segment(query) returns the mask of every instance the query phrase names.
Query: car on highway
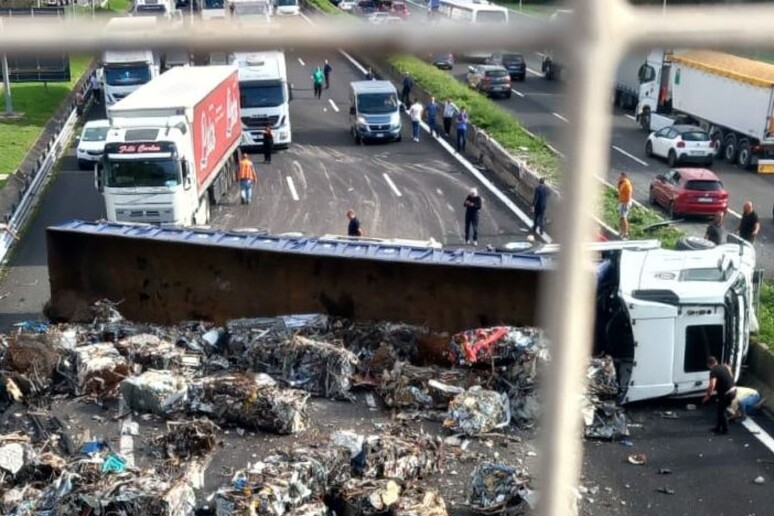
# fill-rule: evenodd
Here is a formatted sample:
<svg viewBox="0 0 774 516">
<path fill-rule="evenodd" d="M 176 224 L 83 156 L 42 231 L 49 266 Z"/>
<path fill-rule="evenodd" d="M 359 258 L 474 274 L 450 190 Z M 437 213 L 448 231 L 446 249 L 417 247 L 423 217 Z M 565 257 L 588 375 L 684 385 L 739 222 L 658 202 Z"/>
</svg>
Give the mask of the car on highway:
<svg viewBox="0 0 774 516">
<path fill-rule="evenodd" d="M 455 63 L 454 54 L 447 52 L 445 53 L 432 53 L 428 54 L 428 61 L 436 67 L 440 69 L 447 70 L 452 70 Z"/>
<path fill-rule="evenodd" d="M 486 60 L 486 64 L 497 65 L 504 67 L 508 72 L 512 80 L 524 81 L 526 78 L 526 64 L 522 54 L 510 52 L 499 52 L 497 53 L 492 53 Z"/>
<path fill-rule="evenodd" d="M 651 204 L 665 207 L 671 219 L 686 215 L 704 215 L 709 216 L 719 212 L 725 212 L 728 208 L 728 202 L 729 196 L 718 176 L 710 170 L 702 168 L 678 168 L 670 169 L 667 173 L 657 175 L 650 185 L 649 192 L 649 200 Z"/>
<path fill-rule="evenodd" d="M 406 3 L 402 1 L 392 1 L 389 11 L 392 16 L 400 17 L 405 18 L 410 16 L 410 12 Z"/>
<path fill-rule="evenodd" d="M 375 12 L 375 13 L 368 15 L 366 19 L 367 22 L 373 24 L 383 24 L 398 23 L 404 21 L 399 17 L 393 16 L 388 12 Z"/>
<path fill-rule="evenodd" d="M 349 113 L 351 132 L 356 144 L 360 144 L 369 141 L 401 141 L 401 121 L 397 90 L 390 81 L 368 80 L 370 81 L 358 81 L 350 83 L 350 89 L 349 100 L 350 104 Z"/>
<path fill-rule="evenodd" d="M 87 169 L 92 167 L 102 159 L 107 136 L 110 126 L 109 120 L 94 120 L 86 122 L 82 130 L 81 134 L 77 139 L 76 155 L 78 163 L 79 169 Z"/>
<path fill-rule="evenodd" d="M 709 134 L 698 126 L 688 125 L 672 125 L 651 133 L 646 142 L 645 152 L 648 157 L 656 156 L 666 158 L 669 166 L 673 167 L 682 162 L 690 162 L 699 163 L 708 166 L 712 165 L 716 151 Z"/>
<path fill-rule="evenodd" d="M 353 11 L 356 6 L 356 4 L 355 0 L 342 0 L 338 2 L 338 6 L 340 10 L 347 11 Z"/>
<path fill-rule="evenodd" d="M 377 12 L 378 10 L 378 3 L 374 0 L 359 0 L 356 5 L 353 11 L 357 16 L 366 17 Z"/>
<path fill-rule="evenodd" d="M 469 87 L 487 95 L 491 97 L 499 95 L 510 98 L 512 93 L 511 86 L 511 79 L 509 73 L 504 67 L 497 65 L 475 65 L 469 67 L 466 80 Z"/>
</svg>

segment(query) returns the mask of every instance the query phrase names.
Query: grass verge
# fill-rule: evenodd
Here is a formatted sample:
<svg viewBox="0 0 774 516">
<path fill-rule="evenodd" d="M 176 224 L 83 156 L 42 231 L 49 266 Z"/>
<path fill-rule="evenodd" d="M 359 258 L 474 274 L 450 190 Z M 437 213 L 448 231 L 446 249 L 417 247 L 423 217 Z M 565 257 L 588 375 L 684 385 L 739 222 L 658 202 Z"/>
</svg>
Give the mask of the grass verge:
<svg viewBox="0 0 774 516">
<path fill-rule="evenodd" d="M 51 83 L 47 85 L 39 83 L 20 83 L 11 85 L 11 93 L 13 101 L 14 111 L 24 113 L 24 117 L 19 120 L 0 121 L 0 174 L 13 174 L 19 167 L 27 153 L 39 137 L 45 126 L 62 102 L 69 94 L 93 59 L 87 56 L 77 56 L 70 59 L 71 74 L 72 80 L 68 83 Z M 5 92 L 0 97 L 0 103 L 4 103 Z M 0 187 L 5 184 L 5 180 L 1 180 Z"/>
<path fill-rule="evenodd" d="M 650 230 L 645 230 L 649 226 L 666 222 L 665 218 L 647 207 L 634 205 L 631 209 L 629 214 L 630 238 L 634 240 L 641 239 L 659 239 L 665 248 L 674 248 L 677 241 L 684 233 L 673 226 L 665 226 Z M 617 229 L 619 225 L 619 219 L 617 191 L 613 188 L 605 187 L 597 211 L 606 224 Z"/>
<path fill-rule="evenodd" d="M 774 351 L 774 282 L 766 280 L 761 286 L 760 297 L 760 305 L 758 314 L 759 324 L 759 332 L 755 339 L 758 342 L 765 344 L 769 350 Z"/>
<path fill-rule="evenodd" d="M 307 3 L 314 6 L 324 13 L 334 15 L 338 15 L 347 14 L 336 6 L 332 4 L 329 0 L 306 0 Z"/>
<path fill-rule="evenodd" d="M 401 55 L 388 58 L 391 65 L 402 72 L 409 72 L 419 86 L 439 99 L 451 98 L 458 107 L 467 107 L 471 122 L 481 128 L 513 154 L 521 158 L 537 173 L 554 182 L 558 179 L 559 167 L 559 159 L 547 146 L 545 141 L 530 134 L 520 125 L 515 117 L 498 106 L 495 102 L 472 90 L 452 77 L 447 73 L 413 56 Z"/>
</svg>

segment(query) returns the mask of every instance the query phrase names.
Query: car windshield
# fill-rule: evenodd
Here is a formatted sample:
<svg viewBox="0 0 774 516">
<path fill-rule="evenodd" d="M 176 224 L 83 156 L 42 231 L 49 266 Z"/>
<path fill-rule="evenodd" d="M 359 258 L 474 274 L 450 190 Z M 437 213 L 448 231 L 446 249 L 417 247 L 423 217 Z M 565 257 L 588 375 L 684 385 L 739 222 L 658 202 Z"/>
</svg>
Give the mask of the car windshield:
<svg viewBox="0 0 774 516">
<path fill-rule="evenodd" d="M 277 0 L 277 5 L 280 6 L 293 6 L 297 5 L 297 0 Z"/>
<path fill-rule="evenodd" d="M 491 70 L 486 72 L 487 77 L 498 78 L 505 77 L 508 75 L 507 71 L 503 70 Z"/>
<path fill-rule="evenodd" d="M 359 112 L 369 114 L 376 114 L 391 113 L 396 111 L 398 107 L 398 101 L 396 93 L 368 93 L 358 95 L 358 108 Z"/>
<path fill-rule="evenodd" d="M 204 9 L 223 9 L 224 7 L 224 0 L 204 0 Z"/>
<path fill-rule="evenodd" d="M 709 134 L 703 131 L 688 131 L 681 134 L 683 141 L 691 141 L 702 142 L 710 140 Z"/>
<path fill-rule="evenodd" d="M 172 187 L 180 184 L 180 176 L 178 164 L 172 158 L 150 159 L 137 158 L 128 160 L 109 160 L 107 168 L 106 186 L 111 187 Z"/>
<path fill-rule="evenodd" d="M 723 189 L 723 185 L 722 182 L 715 180 L 688 180 L 685 185 L 685 189 L 689 190 L 702 191 L 719 191 Z"/>
<path fill-rule="evenodd" d="M 151 80 L 151 71 L 148 63 L 137 63 L 135 64 L 126 64 L 106 65 L 104 69 L 105 81 L 108 85 L 115 86 L 124 86 L 145 84 Z"/>
<path fill-rule="evenodd" d="M 285 103 L 285 97 L 283 84 L 276 82 L 270 83 L 244 83 L 240 84 L 240 103 L 242 108 L 276 107 Z"/>
<path fill-rule="evenodd" d="M 504 62 L 513 63 L 519 63 L 519 64 L 524 62 L 523 56 L 518 54 L 505 54 L 501 57 Z"/>
<path fill-rule="evenodd" d="M 85 128 L 81 137 L 81 141 L 86 142 L 95 142 L 104 141 L 106 137 L 109 127 L 89 127 Z"/>
</svg>

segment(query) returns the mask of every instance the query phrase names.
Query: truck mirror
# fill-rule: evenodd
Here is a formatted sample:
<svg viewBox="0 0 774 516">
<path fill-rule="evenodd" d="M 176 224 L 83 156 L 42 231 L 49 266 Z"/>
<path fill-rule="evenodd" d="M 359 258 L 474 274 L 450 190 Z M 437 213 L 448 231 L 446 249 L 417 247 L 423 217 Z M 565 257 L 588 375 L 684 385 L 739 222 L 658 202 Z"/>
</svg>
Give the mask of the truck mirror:
<svg viewBox="0 0 774 516">
<path fill-rule="evenodd" d="M 355 116 L 356 114 L 356 110 L 355 106 L 351 106 L 349 110 L 349 114 L 352 116 Z"/>
<path fill-rule="evenodd" d="M 104 190 L 101 175 L 101 167 L 99 162 L 94 165 L 94 177 L 95 187 L 101 194 Z"/>
<path fill-rule="evenodd" d="M 182 173 L 183 179 L 183 186 L 185 190 L 189 190 L 192 186 L 192 180 L 191 180 L 189 163 L 186 159 L 181 162 Z"/>
</svg>

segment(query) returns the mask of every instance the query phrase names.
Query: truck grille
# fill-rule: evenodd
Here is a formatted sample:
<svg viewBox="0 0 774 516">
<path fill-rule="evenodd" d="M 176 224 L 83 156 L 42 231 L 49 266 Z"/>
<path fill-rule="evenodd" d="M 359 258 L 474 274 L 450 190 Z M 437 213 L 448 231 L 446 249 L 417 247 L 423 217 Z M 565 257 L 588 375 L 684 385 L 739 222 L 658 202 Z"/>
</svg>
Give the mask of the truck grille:
<svg viewBox="0 0 774 516">
<path fill-rule="evenodd" d="M 264 127 L 269 123 L 273 128 L 277 124 L 279 120 L 279 116 L 275 116 L 261 117 L 253 116 L 255 117 L 242 117 L 241 119 L 244 126 L 249 127 Z"/>
<path fill-rule="evenodd" d="M 140 210 L 118 209 L 116 212 L 116 219 L 120 222 L 130 222 L 161 223 L 169 223 L 174 222 L 174 218 L 172 209 L 154 210 Z"/>
</svg>

